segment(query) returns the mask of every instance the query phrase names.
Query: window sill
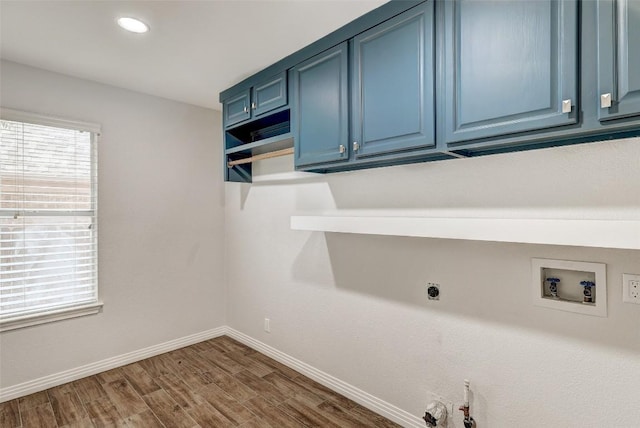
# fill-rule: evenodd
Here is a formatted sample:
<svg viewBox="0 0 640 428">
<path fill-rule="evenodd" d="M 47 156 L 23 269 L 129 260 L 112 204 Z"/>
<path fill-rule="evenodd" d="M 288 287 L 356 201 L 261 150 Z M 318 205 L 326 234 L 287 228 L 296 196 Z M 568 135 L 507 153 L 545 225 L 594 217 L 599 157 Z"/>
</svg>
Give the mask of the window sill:
<svg viewBox="0 0 640 428">
<path fill-rule="evenodd" d="M 10 318 L 0 321 L 0 332 L 8 331 L 62 320 L 95 314 L 101 311 L 103 305 L 102 301 L 89 304 L 60 309 L 39 314 L 34 314 Z"/>
</svg>

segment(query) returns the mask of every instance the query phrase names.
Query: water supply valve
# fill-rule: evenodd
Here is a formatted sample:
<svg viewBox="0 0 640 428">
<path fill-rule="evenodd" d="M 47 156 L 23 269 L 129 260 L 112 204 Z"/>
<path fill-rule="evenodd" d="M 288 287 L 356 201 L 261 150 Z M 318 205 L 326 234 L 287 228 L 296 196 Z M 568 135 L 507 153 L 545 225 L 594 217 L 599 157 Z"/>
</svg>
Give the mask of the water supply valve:
<svg viewBox="0 0 640 428">
<path fill-rule="evenodd" d="M 428 427 L 442 427 L 446 426 L 447 413 L 447 409 L 445 405 L 441 402 L 436 400 L 431 402 L 427 407 L 425 414 L 423 418 L 425 421 Z"/>
<path fill-rule="evenodd" d="M 470 384 L 469 380 L 465 379 L 464 382 L 464 400 L 463 405 L 458 409 L 463 412 L 464 416 L 463 423 L 466 428 L 476 428 L 476 423 L 474 419 L 470 416 L 469 397 L 470 388 Z"/>
<path fill-rule="evenodd" d="M 584 280 L 586 281 L 581 281 L 580 283 L 584 288 L 583 292 L 584 298 L 583 302 L 586 303 L 593 303 L 593 298 L 592 287 L 595 287 L 596 283 L 592 281 L 588 281 Z"/>
<path fill-rule="evenodd" d="M 552 297 L 556 299 L 558 298 L 558 284 L 561 280 L 558 278 L 553 277 L 551 278 L 547 278 L 546 281 L 549 282 L 549 290 L 551 294 Z"/>
</svg>

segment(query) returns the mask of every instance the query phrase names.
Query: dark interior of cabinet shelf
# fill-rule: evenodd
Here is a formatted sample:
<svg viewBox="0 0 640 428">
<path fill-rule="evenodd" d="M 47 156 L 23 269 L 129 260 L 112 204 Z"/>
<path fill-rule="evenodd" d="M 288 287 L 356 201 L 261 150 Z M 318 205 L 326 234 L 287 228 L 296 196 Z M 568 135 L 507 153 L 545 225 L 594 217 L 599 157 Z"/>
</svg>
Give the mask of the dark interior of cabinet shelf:
<svg viewBox="0 0 640 428">
<path fill-rule="evenodd" d="M 266 143 L 277 140 L 277 137 L 290 133 L 290 111 L 287 109 L 252 121 L 226 130 L 225 137 L 227 154 L 231 151 L 235 152 L 243 146 L 247 145 L 257 147 L 261 141 Z"/>
<path fill-rule="evenodd" d="M 265 153 L 272 152 L 287 148 L 293 147 L 293 139 L 290 129 L 290 109 L 285 109 L 252 121 L 226 129 L 225 134 L 225 162 L 234 161 Z M 252 182 L 252 163 L 246 163 L 226 168 L 225 180 L 235 182 Z"/>
</svg>

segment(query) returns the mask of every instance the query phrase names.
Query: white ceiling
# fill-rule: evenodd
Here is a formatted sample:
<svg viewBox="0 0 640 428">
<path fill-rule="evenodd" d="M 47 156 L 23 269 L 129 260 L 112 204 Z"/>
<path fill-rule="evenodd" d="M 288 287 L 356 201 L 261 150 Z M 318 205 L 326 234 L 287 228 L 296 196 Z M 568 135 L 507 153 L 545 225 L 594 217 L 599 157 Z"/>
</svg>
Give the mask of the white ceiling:
<svg viewBox="0 0 640 428">
<path fill-rule="evenodd" d="M 28 65 L 205 107 L 220 109 L 218 94 L 223 90 L 386 2 L 386 0 L 316 1 L 295 0 L 161 1 L 55 1 L 0 0 L 0 57 Z M 143 35 L 128 33 L 114 23 L 119 16 L 135 16 L 150 25 L 152 31 Z"/>
</svg>

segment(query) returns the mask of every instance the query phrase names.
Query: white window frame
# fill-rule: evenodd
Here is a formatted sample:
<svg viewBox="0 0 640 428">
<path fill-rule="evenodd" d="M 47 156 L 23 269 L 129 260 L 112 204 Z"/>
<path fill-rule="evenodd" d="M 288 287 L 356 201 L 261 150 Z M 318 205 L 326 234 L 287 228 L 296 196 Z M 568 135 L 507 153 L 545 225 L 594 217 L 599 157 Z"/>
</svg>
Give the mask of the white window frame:
<svg viewBox="0 0 640 428">
<path fill-rule="evenodd" d="M 0 321 L 0 332 L 38 325 L 72 318 L 95 314 L 101 311 L 103 304 L 99 297 L 99 286 L 97 290 L 98 298 L 95 303 L 81 304 L 25 315 L 20 315 Z M 93 167 L 97 168 L 97 141 L 102 129 L 99 124 L 65 119 L 5 108 L 0 108 L 0 119 L 4 120 L 83 131 L 92 132 L 92 159 Z M 97 183 L 93 183 L 95 195 L 94 220 L 98 223 L 98 188 Z M 98 283 L 98 251 L 96 247 L 96 283 Z"/>
</svg>

